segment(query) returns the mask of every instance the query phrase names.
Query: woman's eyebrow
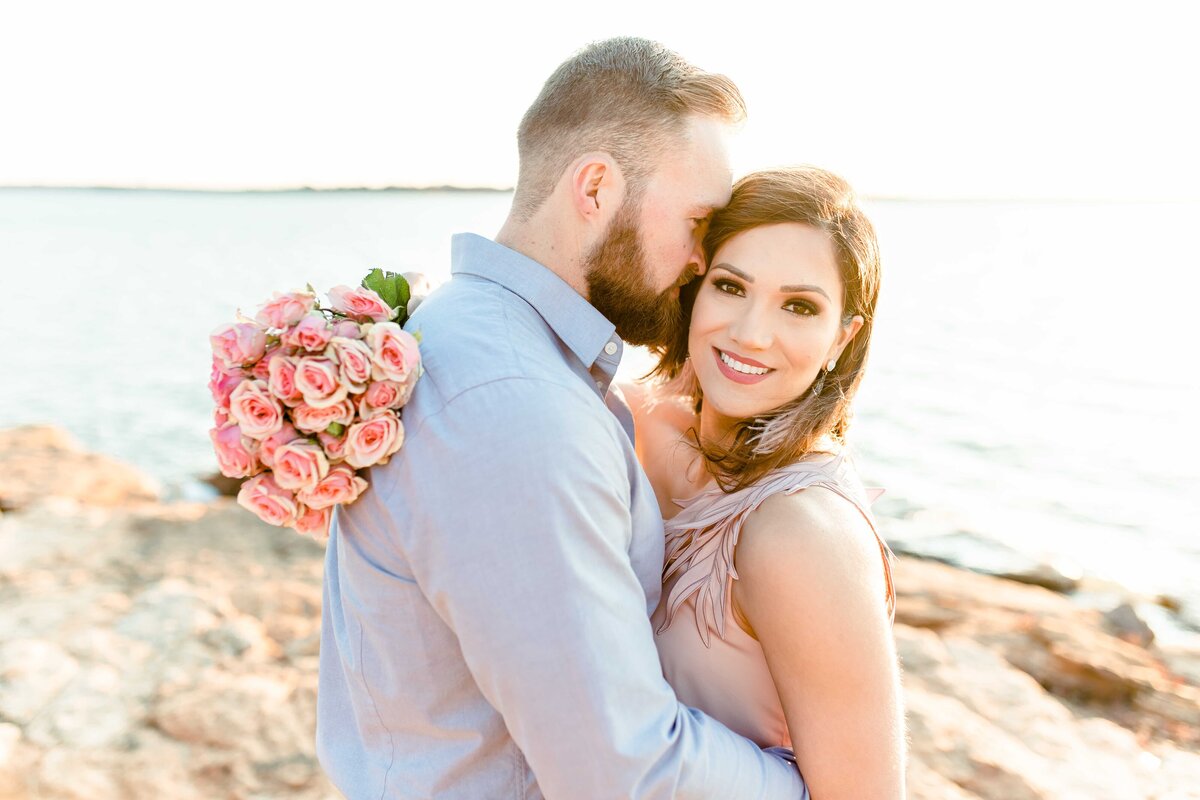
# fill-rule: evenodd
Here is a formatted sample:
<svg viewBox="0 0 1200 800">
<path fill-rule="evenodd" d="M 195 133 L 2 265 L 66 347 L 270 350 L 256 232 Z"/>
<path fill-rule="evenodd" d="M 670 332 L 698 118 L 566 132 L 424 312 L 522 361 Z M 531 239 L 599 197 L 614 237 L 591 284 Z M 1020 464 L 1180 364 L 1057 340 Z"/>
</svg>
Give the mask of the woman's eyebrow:
<svg viewBox="0 0 1200 800">
<path fill-rule="evenodd" d="M 781 293 L 792 293 L 813 292 L 822 295 L 828 300 L 831 300 L 826 291 L 819 286 L 810 284 L 799 284 L 795 285 L 787 285 L 779 287 Z M 748 283 L 754 283 L 754 278 L 748 274 L 725 262 L 721 262 L 713 265 L 713 269 L 723 269 L 735 275 Z"/>
<path fill-rule="evenodd" d="M 788 285 L 779 287 L 782 293 L 789 293 L 812 292 L 817 293 L 823 296 L 828 300 L 830 296 L 820 286 L 808 284 L 800 284 L 796 285 Z"/>
<path fill-rule="evenodd" d="M 753 283 L 755 278 L 725 262 L 721 262 L 712 266 L 714 269 L 719 268 L 723 269 L 731 273 L 749 283 Z"/>
</svg>

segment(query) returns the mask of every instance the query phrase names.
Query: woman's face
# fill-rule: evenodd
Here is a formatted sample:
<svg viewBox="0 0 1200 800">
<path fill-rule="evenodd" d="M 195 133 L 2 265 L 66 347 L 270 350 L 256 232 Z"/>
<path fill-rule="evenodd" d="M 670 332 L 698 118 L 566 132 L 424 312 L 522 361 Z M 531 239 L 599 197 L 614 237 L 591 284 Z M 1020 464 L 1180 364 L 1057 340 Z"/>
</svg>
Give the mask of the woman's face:
<svg viewBox="0 0 1200 800">
<path fill-rule="evenodd" d="M 843 288 L 832 243 L 827 233 L 801 223 L 782 223 L 754 228 L 732 236 L 715 254 L 695 298 L 689 331 L 689 356 L 703 393 L 703 411 L 717 427 L 701 425 L 721 437 L 738 421 L 768 412 L 808 391 L 828 359 L 837 358 L 863 323 L 860 316 L 843 326 Z"/>
</svg>

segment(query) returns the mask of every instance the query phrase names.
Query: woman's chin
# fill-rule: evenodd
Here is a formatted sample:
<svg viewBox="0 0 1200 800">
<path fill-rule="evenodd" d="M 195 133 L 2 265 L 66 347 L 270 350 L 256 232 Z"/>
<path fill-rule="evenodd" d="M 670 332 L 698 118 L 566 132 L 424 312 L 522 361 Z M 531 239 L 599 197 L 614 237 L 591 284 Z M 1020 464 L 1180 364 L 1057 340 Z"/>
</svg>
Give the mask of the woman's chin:
<svg viewBox="0 0 1200 800">
<path fill-rule="evenodd" d="M 734 422 L 759 416 L 775 407 L 763 402 L 754 402 L 750 399 L 743 397 L 727 397 L 725 392 L 718 391 L 710 393 L 702 387 L 704 407 L 720 418 Z"/>
</svg>

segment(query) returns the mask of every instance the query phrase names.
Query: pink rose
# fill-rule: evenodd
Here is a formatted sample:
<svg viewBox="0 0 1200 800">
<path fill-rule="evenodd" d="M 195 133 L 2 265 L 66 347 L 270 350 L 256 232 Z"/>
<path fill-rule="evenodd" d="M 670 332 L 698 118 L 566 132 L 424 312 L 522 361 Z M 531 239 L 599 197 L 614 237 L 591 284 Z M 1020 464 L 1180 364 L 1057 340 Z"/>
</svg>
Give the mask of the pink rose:
<svg viewBox="0 0 1200 800">
<path fill-rule="evenodd" d="M 240 426 L 243 434 L 253 439 L 261 440 L 280 430 L 283 424 L 283 410 L 278 400 L 271 395 L 265 381 L 245 379 L 231 392 L 229 413 L 231 418 Z"/>
<path fill-rule="evenodd" d="M 274 468 L 274 453 L 279 446 L 304 438 L 291 424 L 285 422 L 279 431 L 262 440 L 259 448 L 258 455 L 263 464 L 270 468 Z"/>
<path fill-rule="evenodd" d="M 243 435 L 237 424 L 222 428 L 216 427 L 210 430 L 210 436 L 216 455 L 220 471 L 224 476 L 232 478 L 246 478 L 261 472 L 263 467 L 256 453 L 257 443 Z"/>
<path fill-rule="evenodd" d="M 316 435 L 331 464 L 337 464 L 344 460 L 344 451 L 348 433 L 344 432 L 339 436 L 334 436 L 324 431 L 319 431 Z"/>
<path fill-rule="evenodd" d="M 215 428 L 222 428 L 237 424 L 229 417 L 228 407 L 217 406 L 214 410 L 213 419 Z"/>
<path fill-rule="evenodd" d="M 345 449 L 345 461 L 356 469 L 384 462 L 401 447 L 404 436 L 403 427 L 399 417 L 393 412 L 387 411 L 368 419 L 351 425 L 347 433 Z"/>
<path fill-rule="evenodd" d="M 302 395 L 295 383 L 295 377 L 297 358 L 278 354 L 271 357 L 268 363 L 268 386 L 271 393 L 286 405 L 294 406 L 301 402 Z"/>
<path fill-rule="evenodd" d="M 332 288 L 329 292 L 330 301 L 334 310 L 361 321 L 369 319 L 378 322 L 384 322 L 393 319 L 394 312 L 375 291 L 362 287 L 351 288 L 343 285 Z"/>
<path fill-rule="evenodd" d="M 323 542 L 328 539 L 331 514 L 331 508 L 321 509 L 304 509 L 295 521 L 292 526 L 298 533 L 311 536 L 319 542 Z"/>
<path fill-rule="evenodd" d="M 257 322 L 269 328 L 282 329 L 298 323 L 316 305 L 316 298 L 314 294 L 307 292 L 296 292 L 284 293 L 274 292 L 271 300 L 263 304 L 255 318 Z"/>
<path fill-rule="evenodd" d="M 372 354 L 370 348 L 360 340 L 334 337 L 330 344 L 332 356 L 339 366 L 339 377 L 351 393 L 361 393 L 372 376 Z"/>
<path fill-rule="evenodd" d="M 295 374 L 295 384 L 303 396 L 304 402 L 311 406 L 319 408 L 337 404 L 346 398 L 349 388 L 340 381 L 339 368 L 331 359 L 323 357 L 300 357 L 297 363 Z"/>
<path fill-rule="evenodd" d="M 308 433 L 315 433 L 326 430 L 330 425 L 336 423 L 346 426 L 353 422 L 356 410 L 352 402 L 348 399 L 344 399 L 340 403 L 321 408 L 314 407 L 302 402 L 291 410 L 291 414 L 295 425 L 298 430 Z"/>
<path fill-rule="evenodd" d="M 419 368 L 420 360 L 419 348 L 416 339 L 392 321 L 373 325 L 366 335 L 366 342 L 371 348 L 373 365 L 372 376 L 377 380 L 389 380 L 402 383 L 407 380 L 410 374 Z"/>
<path fill-rule="evenodd" d="M 336 338 L 361 339 L 363 335 L 361 324 L 352 320 L 343 319 L 334 323 L 332 327 L 333 335 Z"/>
<path fill-rule="evenodd" d="M 268 347 L 261 358 L 252 367 L 251 374 L 256 380 L 269 381 L 270 373 L 269 366 L 272 359 L 278 354 L 282 353 L 284 349 L 277 341 L 274 346 Z"/>
<path fill-rule="evenodd" d="M 225 367 L 222 360 L 214 356 L 212 363 L 212 369 L 208 386 L 214 402 L 220 407 L 228 409 L 229 397 L 233 390 L 245 377 L 244 371 L 236 367 Z"/>
<path fill-rule="evenodd" d="M 254 323 L 236 323 L 220 326 L 209 336 L 214 355 L 228 367 L 241 366 L 258 359 L 263 355 L 266 347 L 266 335 L 264 329 Z"/>
<path fill-rule="evenodd" d="M 298 324 L 288 330 L 282 335 L 281 340 L 287 346 L 300 348 L 312 352 L 323 351 L 333 335 L 326 318 L 318 312 L 306 315 Z"/>
<path fill-rule="evenodd" d="M 331 468 L 328 474 L 312 490 L 302 490 L 297 493 L 297 498 L 307 506 L 314 509 L 325 509 L 337 504 L 347 504 L 353 502 L 367 487 L 367 481 L 357 475 L 353 469 L 345 465 L 340 465 Z"/>
<path fill-rule="evenodd" d="M 415 381 L 415 373 L 411 373 L 408 381 L 404 383 L 399 383 L 392 381 L 374 381 L 369 385 L 359 401 L 359 413 L 365 419 L 378 415 L 383 410 L 401 408 L 410 398 Z"/>
<path fill-rule="evenodd" d="M 290 490 L 313 489 L 329 472 L 329 463 L 321 447 L 306 440 L 300 440 L 281 445 L 275 449 L 273 456 L 275 481 L 283 488 Z"/>
<path fill-rule="evenodd" d="M 300 508 L 292 492 L 285 490 L 268 474 L 262 474 L 251 478 L 243 484 L 237 498 L 238 504 L 250 511 L 268 524 L 279 526 L 291 526 L 298 517 Z"/>
</svg>

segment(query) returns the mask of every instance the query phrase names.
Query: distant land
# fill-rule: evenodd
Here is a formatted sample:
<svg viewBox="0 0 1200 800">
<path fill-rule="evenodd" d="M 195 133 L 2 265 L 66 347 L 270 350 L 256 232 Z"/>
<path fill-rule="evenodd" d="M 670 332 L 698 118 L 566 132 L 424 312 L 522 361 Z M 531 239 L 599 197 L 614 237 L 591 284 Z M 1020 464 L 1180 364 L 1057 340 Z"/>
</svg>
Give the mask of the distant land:
<svg viewBox="0 0 1200 800">
<path fill-rule="evenodd" d="M 511 193 L 514 187 L 440 185 L 434 186 L 364 186 L 318 187 L 308 186 L 225 188 L 95 185 L 0 185 L 0 191 L 61 191 L 144 192 L 203 194 L 265 194 L 312 193 Z M 1045 196 L 951 196 L 858 193 L 861 199 L 871 202 L 958 203 L 970 204 L 1007 203 L 1109 205 L 1194 205 L 1200 202 L 1200 198 L 1145 198 Z"/>
<path fill-rule="evenodd" d="M 363 186 L 329 187 L 296 186 L 290 187 L 211 188 L 195 187 L 122 186 L 104 185 L 89 186 L 81 185 L 0 185 L 0 190 L 59 190 L 82 191 L 133 191 L 220 194 L 234 193 L 241 194 L 291 193 L 298 192 L 326 193 L 341 192 L 464 192 L 477 193 L 481 192 L 500 193 L 512 192 L 512 187 L 440 185 L 436 186 L 385 186 L 381 187 Z"/>
</svg>

